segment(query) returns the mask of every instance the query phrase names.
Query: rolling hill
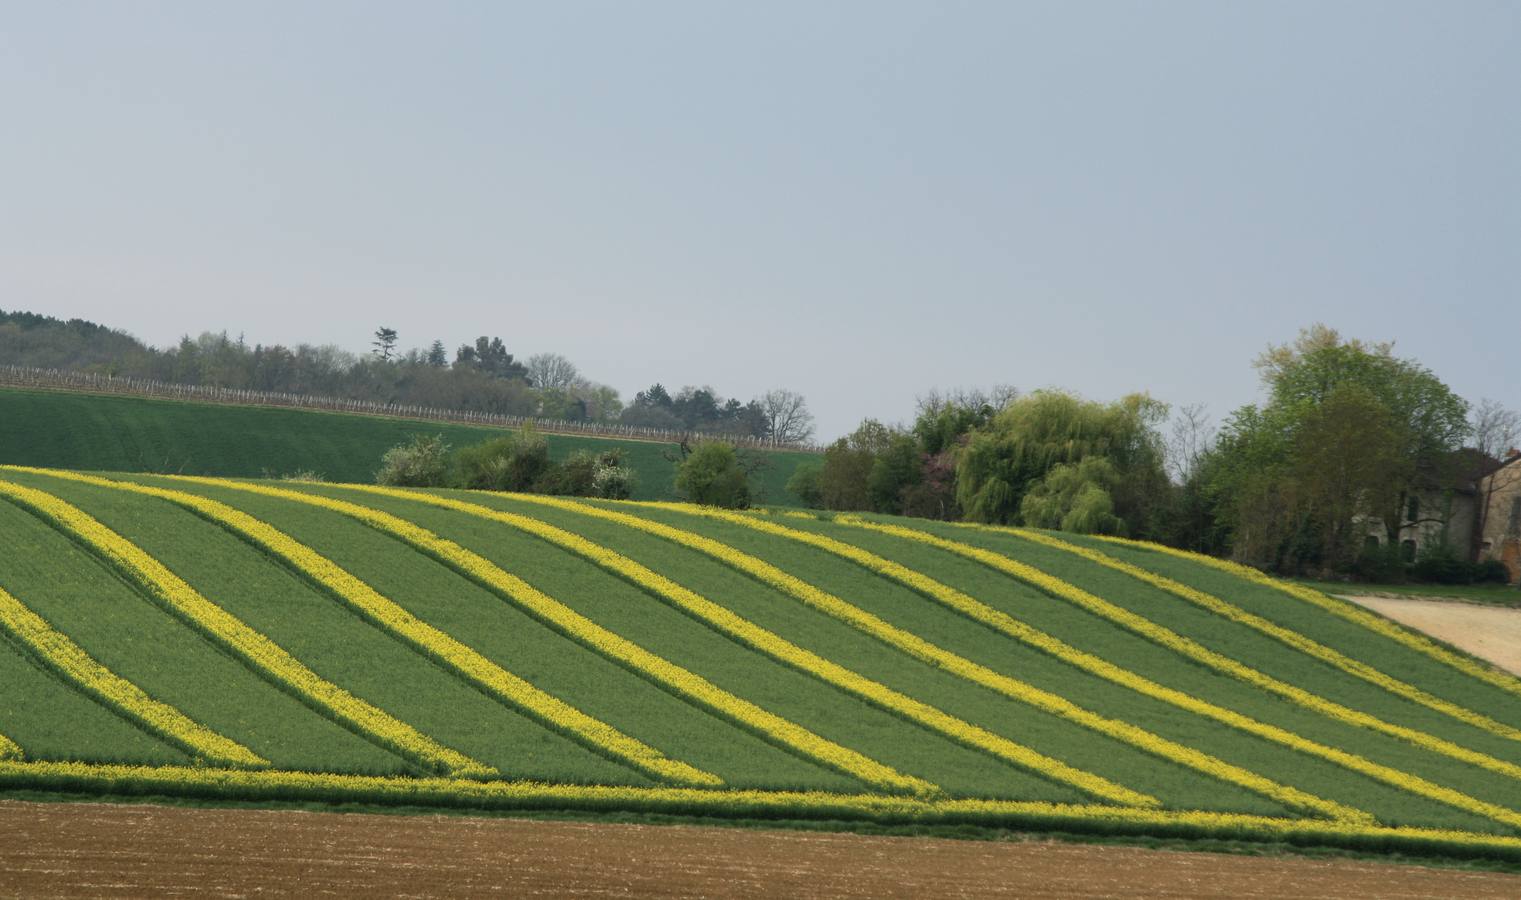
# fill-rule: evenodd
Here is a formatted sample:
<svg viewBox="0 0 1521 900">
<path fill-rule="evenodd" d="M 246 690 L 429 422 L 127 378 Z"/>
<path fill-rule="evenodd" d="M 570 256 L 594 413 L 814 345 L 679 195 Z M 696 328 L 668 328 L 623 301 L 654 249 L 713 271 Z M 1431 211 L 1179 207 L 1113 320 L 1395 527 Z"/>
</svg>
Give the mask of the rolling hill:
<svg viewBox="0 0 1521 900">
<path fill-rule="evenodd" d="M 963 826 L 1240 839 L 1521 860 L 1521 681 L 1330 597 L 1203 558 L 1131 542 L 870 516 L 727 512 L 695 506 L 145 474 L 95 474 L 4 466 L 0 476 L 0 788 L 31 791 L 465 807 Z"/>
<path fill-rule="evenodd" d="M 372 481 L 384 451 L 416 434 L 441 434 L 454 448 L 478 443 L 503 434 L 496 428 L 297 409 L 230 405 L 95 394 L 0 388 L 0 463 L 114 471 L 255 477 L 314 472 L 331 481 Z M 547 434 L 551 458 L 561 460 L 580 450 L 599 452 L 615 446 L 622 449 L 626 463 L 639 474 L 634 500 L 673 499 L 674 465 L 665 457 L 676 450 L 676 444 L 570 435 Z M 799 451 L 760 451 L 769 464 L 756 474 L 755 482 L 768 502 L 787 502 L 786 483 L 799 464 L 818 456 Z"/>
</svg>

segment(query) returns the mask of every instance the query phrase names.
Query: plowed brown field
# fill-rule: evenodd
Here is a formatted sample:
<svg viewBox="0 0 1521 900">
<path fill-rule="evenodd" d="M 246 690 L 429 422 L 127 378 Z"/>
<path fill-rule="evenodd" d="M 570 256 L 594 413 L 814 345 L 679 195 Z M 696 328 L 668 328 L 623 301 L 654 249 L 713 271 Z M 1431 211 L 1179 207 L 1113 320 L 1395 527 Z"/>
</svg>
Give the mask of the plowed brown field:
<svg viewBox="0 0 1521 900">
<path fill-rule="evenodd" d="M 172 895 L 565 896 L 693 897 L 703 896 L 890 897 L 1058 896 L 1063 897 L 1372 897 L 1521 897 L 1521 876 L 1354 861 L 1253 857 L 1030 841 L 1007 843 L 724 828 L 162 807 L 158 806 L 0 801 L 0 894 L 19 897 Z"/>
</svg>

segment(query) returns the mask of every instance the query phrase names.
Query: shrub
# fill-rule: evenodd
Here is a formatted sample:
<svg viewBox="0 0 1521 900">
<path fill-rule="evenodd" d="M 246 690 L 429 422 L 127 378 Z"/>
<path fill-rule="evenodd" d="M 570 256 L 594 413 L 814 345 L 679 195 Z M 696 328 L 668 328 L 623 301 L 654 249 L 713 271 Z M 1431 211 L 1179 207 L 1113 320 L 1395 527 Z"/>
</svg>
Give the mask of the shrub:
<svg viewBox="0 0 1521 900">
<path fill-rule="evenodd" d="M 822 484 L 822 464 L 808 463 L 799 466 L 787 482 L 786 490 L 794 496 L 807 508 L 823 508 L 824 504 Z"/>
<path fill-rule="evenodd" d="M 597 464 L 597 457 L 588 451 L 578 450 L 561 463 L 553 465 L 545 471 L 534 487 L 535 492 L 557 495 L 574 496 L 592 496 L 593 486 Z"/>
<path fill-rule="evenodd" d="M 585 450 L 578 450 L 561 464 L 551 466 L 542 476 L 534 488 L 539 492 L 559 495 L 597 497 L 607 499 L 628 499 L 637 481 L 636 473 L 622 464 L 622 451 L 620 447 L 594 454 Z"/>
<path fill-rule="evenodd" d="M 1403 559 L 1401 547 L 1397 544 L 1379 545 L 1370 544 L 1364 548 L 1353 564 L 1352 573 L 1359 580 L 1376 583 L 1388 583 L 1404 581 L 1407 574 L 1407 565 Z"/>
<path fill-rule="evenodd" d="M 443 484 L 448 466 L 447 462 L 448 446 L 440 435 L 414 435 L 406 442 L 393 447 L 383 454 L 380 468 L 376 474 L 376 482 L 383 485 L 411 487 L 437 487 Z"/>
<path fill-rule="evenodd" d="M 1455 585 L 1468 584 L 1474 582 L 1477 566 L 1459 557 L 1452 548 L 1443 543 L 1422 551 L 1420 556 L 1411 568 L 1411 574 L 1417 580 L 1430 583 Z"/>
<path fill-rule="evenodd" d="M 452 482 L 455 486 L 469 489 L 499 491 L 529 491 L 535 489 L 551 468 L 546 440 L 529 426 L 519 433 L 506 435 L 460 449 L 454 456 Z"/>
<path fill-rule="evenodd" d="M 637 485 L 637 473 L 631 468 L 617 464 L 611 464 L 599 459 L 594 471 L 591 495 L 605 499 L 628 499 Z M 612 454 L 603 454 L 603 456 L 614 455 L 621 458 L 621 451 L 612 451 Z"/>
<path fill-rule="evenodd" d="M 749 504 L 751 495 L 747 474 L 741 466 L 733 445 L 724 442 L 708 441 L 697 445 L 686 459 L 680 463 L 675 480 L 675 489 L 684 499 L 698 504 L 731 508 L 746 508 Z"/>
<path fill-rule="evenodd" d="M 508 473 L 514 443 L 510 436 L 503 436 L 462 448 L 454 455 L 451 482 L 454 486 L 469 489 L 500 491 L 509 489 L 510 477 Z"/>
<path fill-rule="evenodd" d="M 1487 559 L 1475 564 L 1473 582 L 1478 583 L 1486 583 L 1509 584 L 1510 574 L 1505 564 L 1495 559 Z"/>
</svg>

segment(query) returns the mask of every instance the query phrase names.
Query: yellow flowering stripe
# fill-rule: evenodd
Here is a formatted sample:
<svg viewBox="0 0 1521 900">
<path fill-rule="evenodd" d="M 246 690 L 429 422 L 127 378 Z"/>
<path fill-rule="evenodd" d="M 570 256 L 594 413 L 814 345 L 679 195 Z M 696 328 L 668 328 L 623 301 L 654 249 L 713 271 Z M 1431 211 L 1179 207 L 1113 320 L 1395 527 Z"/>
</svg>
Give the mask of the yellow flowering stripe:
<svg viewBox="0 0 1521 900">
<path fill-rule="evenodd" d="M 459 806 L 473 809 L 623 811 L 712 816 L 814 818 L 894 824 L 957 824 L 1073 832 L 1270 841 L 1411 854 L 1436 854 L 1521 861 L 1521 837 L 1485 833 L 1213 812 L 985 799 L 926 799 L 875 794 L 842 794 L 814 791 L 723 790 L 566 785 L 527 782 L 347 775 L 284 771 L 0 761 L 0 788 L 33 789 L 87 793 L 170 794 L 221 799 L 336 802 L 379 802 L 418 806 Z"/>
<path fill-rule="evenodd" d="M 1367 813 L 1278 783 L 1220 759 L 1157 735 L 1130 723 L 1101 716 L 1062 697 L 990 669 L 940 647 L 733 547 L 694 533 L 616 511 L 580 503 L 540 497 L 518 496 L 519 501 L 541 503 L 621 524 L 700 551 L 892 647 L 943 670 L 1005 696 L 1196 771 L 1243 787 L 1293 808 L 1332 818 L 1373 822 Z M 765 522 L 736 513 L 689 505 L 644 503 L 634 505 L 668 509 L 732 522 L 830 549 L 856 550 L 839 542 Z M 616 570 L 649 589 L 671 593 L 672 600 L 749 644 L 761 639 L 742 627 L 730 632 L 732 613 L 722 618 L 692 600 L 685 589 L 640 572 L 638 564 L 628 562 L 629 571 Z M 761 631 L 746 622 L 749 630 Z"/>
<path fill-rule="evenodd" d="M 1239 563 L 1148 542 L 1104 536 L 1105 541 L 1156 552 L 1199 563 L 1274 589 L 1364 627 L 1462 672 L 1521 697 L 1521 678 L 1494 668 L 1472 658 L 1454 652 L 1422 635 L 1402 627 L 1359 606 L 1305 586 L 1274 578 L 1256 569 Z"/>
<path fill-rule="evenodd" d="M 344 569 L 271 526 L 228 505 L 195 494 L 133 483 L 54 473 L 101 486 L 155 497 L 182 505 L 255 544 L 325 588 L 382 629 L 408 643 L 494 697 L 575 738 L 592 749 L 658 777 L 685 784 L 720 785 L 720 778 L 673 759 L 537 688 L 443 632 L 424 623 Z"/>
<path fill-rule="evenodd" d="M 1283 682 L 1208 649 L 1198 643 L 1035 568 L 992 551 L 939 537 L 929 532 L 842 515 L 832 519 L 838 523 L 883 533 L 933 546 L 979 562 L 1120 625 L 1164 647 L 1232 677 L 1275 694 L 1332 719 L 1390 734 L 1424 749 L 1477 765 L 1513 778 L 1521 777 L 1521 768 L 1419 731 L 1388 723 Z M 1521 814 L 1418 777 L 1331 747 L 1321 745 L 1218 707 L 1208 707 L 1210 715 L 1278 742 L 1301 749 L 1407 791 L 1513 826 L 1521 828 Z M 1190 706 L 1203 715 L 1208 705 L 1195 701 Z M 1182 706 L 1186 696 L 1176 692 L 1172 700 Z"/>
<path fill-rule="evenodd" d="M 456 510 L 516 527 L 590 561 L 669 602 L 677 608 L 726 635 L 785 664 L 952 739 L 1112 802 L 1143 806 L 1160 806 L 1160 801 L 1064 763 L 910 697 L 808 651 L 626 557 L 578 535 L 533 518 L 454 499 L 389 488 L 346 486 L 352 489 L 395 496 Z M 641 519 L 556 498 L 537 495 L 514 495 L 514 499 L 609 519 L 665 537 L 661 529 L 681 535 L 682 541 L 730 565 L 758 567 L 784 578 L 791 578 L 773 567 L 719 543 Z M 797 581 L 822 598 L 829 596 Z"/>
<path fill-rule="evenodd" d="M 642 503 L 634 504 L 720 518 L 773 534 L 796 539 L 853 561 L 871 571 L 898 582 L 986 626 L 1113 683 L 1294 750 L 1314 756 L 1403 789 L 1408 789 L 1414 776 L 1312 740 L 1160 684 L 1075 647 L 929 577 L 860 548 L 816 533 L 792 529 L 751 516 L 672 504 Z M 1521 767 L 1452 745 L 1461 758 L 1513 778 L 1521 778 Z M 868 527 L 872 524 L 848 515 L 832 519 L 841 524 Z M 815 516 L 803 514 L 797 517 L 815 521 Z M 1425 785 L 1426 796 L 1434 796 Z"/>
<path fill-rule="evenodd" d="M 0 761 L 11 760 L 23 760 L 24 754 L 20 746 L 2 734 L 0 734 Z"/>
<path fill-rule="evenodd" d="M 40 514 L 117 568 L 166 609 L 246 663 L 250 668 L 287 692 L 359 734 L 429 769 L 469 776 L 495 775 L 495 770 L 438 743 L 400 721 L 317 675 L 272 641 L 209 600 L 144 551 L 73 505 L 45 492 L 0 480 L 0 494 Z M 0 468 L 88 481 L 88 475 L 5 466 Z"/>
<path fill-rule="evenodd" d="M 573 639 L 669 691 L 746 728 L 787 749 L 883 789 L 928 794 L 939 792 L 935 784 L 901 773 L 858 752 L 835 743 L 743 699 L 613 633 L 471 551 L 424 528 L 380 510 L 324 496 L 268 486 L 217 479 L 174 476 L 178 479 L 285 499 L 334 511 L 351 517 L 415 547 L 498 594 Z M 434 500 L 433 496 L 398 490 L 397 494 L 409 499 Z"/>
<path fill-rule="evenodd" d="M 8 592 L 0 587 L 0 632 L 8 633 L 34 654 L 50 669 L 129 719 L 190 752 L 193 757 L 212 763 L 260 767 L 270 763 L 242 745 L 194 721 L 171 705 L 153 699 L 133 683 L 119 676 L 90 656 L 80 647 Z"/>
<path fill-rule="evenodd" d="M 1185 766 L 1258 793 L 1292 808 L 1347 821 L 1373 821 L 1367 813 L 1277 782 L 1123 721 L 1102 717 L 1049 692 L 994 671 L 934 645 L 838 598 L 823 606 L 805 597 L 798 598 L 898 649 L 973 682 Z M 714 508 L 672 503 L 632 502 L 626 505 L 660 509 L 719 520 L 815 547 L 898 583 L 1047 653 L 1064 662 L 1141 693 L 1240 728 L 1243 724 L 1272 731 L 1272 737 L 1299 750 L 1303 739 L 1148 681 L 1140 676 L 1084 652 L 993 609 L 967 595 L 929 577 L 856 546 L 817 533 L 795 529 L 751 515 Z"/>
<path fill-rule="evenodd" d="M 1029 541 L 1068 552 L 1145 582 L 1230 620 L 1241 624 L 1389 692 L 1480 729 L 1511 740 L 1521 740 L 1521 730 L 1440 698 L 1362 662 L 1351 658 L 1300 633 L 1276 624 L 1208 593 L 1094 550 L 1076 545 L 1032 530 L 973 525 L 968 527 L 1012 534 Z"/>
</svg>

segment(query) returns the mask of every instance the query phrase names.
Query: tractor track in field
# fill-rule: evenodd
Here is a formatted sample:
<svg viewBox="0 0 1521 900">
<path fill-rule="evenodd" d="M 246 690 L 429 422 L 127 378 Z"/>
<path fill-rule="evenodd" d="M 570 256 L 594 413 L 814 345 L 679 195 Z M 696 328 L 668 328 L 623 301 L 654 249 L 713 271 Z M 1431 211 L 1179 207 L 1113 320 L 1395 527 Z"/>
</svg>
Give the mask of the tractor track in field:
<svg viewBox="0 0 1521 900">
<path fill-rule="evenodd" d="M 203 809 L 147 805 L 0 801 L 0 897 L 211 895 L 395 896 L 870 897 L 1295 897 L 1473 898 L 1521 896 L 1521 875 L 1388 864 L 1360 860 L 1246 856 L 1037 841 L 999 842 L 730 828 L 260 810 Z"/>
</svg>

